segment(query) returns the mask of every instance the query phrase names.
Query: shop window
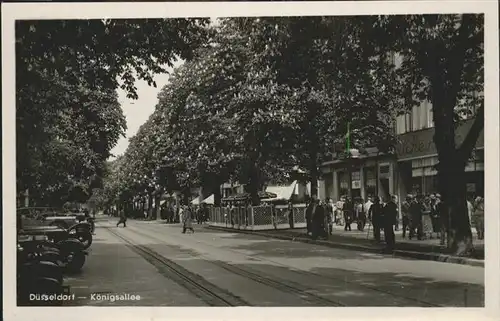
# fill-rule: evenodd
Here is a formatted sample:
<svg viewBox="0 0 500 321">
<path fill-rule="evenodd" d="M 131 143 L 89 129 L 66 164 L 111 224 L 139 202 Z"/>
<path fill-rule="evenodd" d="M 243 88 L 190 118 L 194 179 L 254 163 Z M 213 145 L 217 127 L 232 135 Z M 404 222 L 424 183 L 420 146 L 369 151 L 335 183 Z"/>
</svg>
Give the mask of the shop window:
<svg viewBox="0 0 500 321">
<path fill-rule="evenodd" d="M 413 131 L 413 117 L 412 113 L 407 113 L 405 116 L 405 132 L 409 132 Z"/>
<path fill-rule="evenodd" d="M 425 187 L 424 190 L 426 195 L 429 195 L 434 193 L 438 193 L 438 187 L 437 180 L 437 176 L 425 176 L 424 183 L 425 183 Z"/>
<path fill-rule="evenodd" d="M 348 176 L 347 173 L 343 172 L 339 172 L 341 173 L 338 173 L 339 185 L 339 195 L 342 196 L 347 195 L 349 192 L 348 180 Z"/>
<path fill-rule="evenodd" d="M 373 185 L 375 185 L 374 182 L 375 184 L 376 175 L 375 168 L 368 168 L 370 169 L 365 169 L 365 180 L 367 183 L 367 185 L 370 185 L 370 182 L 373 182 Z"/>
<path fill-rule="evenodd" d="M 419 168 L 423 167 L 423 163 L 422 159 L 415 159 L 417 160 L 412 160 L 412 167 L 413 169 L 418 168 Z"/>
<path fill-rule="evenodd" d="M 421 195 L 422 193 L 422 178 L 420 177 L 413 177 L 412 181 L 412 185 L 411 194 L 416 195 Z"/>
<path fill-rule="evenodd" d="M 406 127 L 406 115 L 405 114 L 397 116 L 396 121 L 396 134 L 401 135 L 399 134 L 403 134 L 407 132 Z"/>
<path fill-rule="evenodd" d="M 413 169 L 412 170 L 412 177 L 420 177 L 424 175 L 423 170 L 423 168 L 415 168 Z"/>
<path fill-rule="evenodd" d="M 426 103 L 427 121 L 427 127 L 430 128 L 434 127 L 434 121 L 432 105 L 430 102 L 428 102 Z"/>
</svg>

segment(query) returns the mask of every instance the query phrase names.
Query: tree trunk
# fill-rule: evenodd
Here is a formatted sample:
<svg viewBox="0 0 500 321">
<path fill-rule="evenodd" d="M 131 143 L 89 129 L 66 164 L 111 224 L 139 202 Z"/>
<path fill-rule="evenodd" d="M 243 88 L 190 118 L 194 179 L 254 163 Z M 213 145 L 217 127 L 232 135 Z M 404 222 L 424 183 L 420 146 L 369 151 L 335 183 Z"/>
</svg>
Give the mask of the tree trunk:
<svg viewBox="0 0 500 321">
<path fill-rule="evenodd" d="M 316 196 L 318 196 L 318 176 L 317 169 L 315 168 L 313 169 L 311 169 L 311 175 L 310 179 L 311 189 L 311 197 Z"/>
<path fill-rule="evenodd" d="M 318 144 L 317 137 L 315 133 L 310 133 L 308 136 L 312 138 L 312 142 L 309 145 L 309 149 L 308 153 L 310 158 L 309 161 L 309 166 L 310 178 L 311 190 L 310 194 L 311 198 L 314 196 L 318 197 L 318 181 L 319 177 L 318 164 L 318 151 L 319 149 Z"/>
<path fill-rule="evenodd" d="M 421 55 L 425 73 L 429 76 L 432 88 L 432 101 L 435 130 L 434 140 L 438 153 L 439 164 L 438 168 L 438 182 L 439 190 L 443 197 L 445 204 L 445 212 L 449 216 L 450 238 L 449 247 L 459 255 L 466 254 L 473 250 L 472 236 L 468 214 L 466 199 L 465 167 L 472 151 L 484 126 L 483 107 L 479 110 L 473 125 L 461 146 L 457 149 L 455 140 L 454 111 L 461 88 L 462 75 L 466 53 L 471 43 L 468 38 L 471 30 L 474 26 L 473 15 L 463 15 L 456 46 L 450 51 L 445 48 L 436 40 L 427 43 L 423 46 L 426 50 Z M 447 62 L 443 65 L 443 57 Z"/>
<path fill-rule="evenodd" d="M 444 210 L 448 222 L 445 222 L 449 229 L 449 240 L 448 247 L 458 255 L 465 255 L 473 250 L 472 236 L 471 232 L 466 200 L 466 192 L 465 169 L 470 153 L 465 158 L 465 153 L 458 151 L 455 146 L 454 107 L 451 103 L 446 104 L 446 99 L 442 93 L 445 92 L 437 80 L 433 84 L 433 89 L 439 94 L 434 94 L 432 103 L 434 107 L 435 131 L 434 140 L 438 153 L 438 189 L 445 203 Z"/>
<path fill-rule="evenodd" d="M 148 212 L 147 219 L 150 220 L 152 219 L 153 211 L 153 197 L 152 192 L 149 192 L 148 195 Z"/>
<path fill-rule="evenodd" d="M 466 191 L 465 168 L 461 166 L 450 155 L 449 159 L 442 161 L 442 165 L 438 174 L 439 185 L 439 190 L 445 203 L 445 224 L 449 225 L 448 247 L 458 255 L 468 255 L 473 249 L 472 234 L 470 224 L 466 199 Z"/>
<path fill-rule="evenodd" d="M 188 205 L 189 204 L 189 200 L 191 195 L 190 190 L 189 188 L 185 188 L 183 191 L 183 203 L 184 205 Z"/>
<path fill-rule="evenodd" d="M 219 185 L 215 187 L 213 191 L 214 199 L 214 205 L 216 206 L 220 206 L 221 204 L 221 194 L 220 185 Z"/>
<path fill-rule="evenodd" d="M 143 218 L 144 218 L 144 214 L 146 210 L 146 197 L 142 197 L 141 202 L 141 213 Z"/>
<path fill-rule="evenodd" d="M 245 191 L 250 194 L 250 199 L 253 206 L 255 206 L 259 205 L 260 201 L 260 197 L 259 197 L 258 193 L 260 189 L 259 178 L 259 170 L 255 164 L 256 163 L 253 163 L 249 166 L 251 166 L 248 180 L 248 184 L 245 187 Z"/>
<path fill-rule="evenodd" d="M 157 194 L 155 198 L 155 205 L 154 209 L 153 219 L 157 220 L 161 218 L 161 208 L 160 204 L 161 198 L 161 194 Z"/>
</svg>

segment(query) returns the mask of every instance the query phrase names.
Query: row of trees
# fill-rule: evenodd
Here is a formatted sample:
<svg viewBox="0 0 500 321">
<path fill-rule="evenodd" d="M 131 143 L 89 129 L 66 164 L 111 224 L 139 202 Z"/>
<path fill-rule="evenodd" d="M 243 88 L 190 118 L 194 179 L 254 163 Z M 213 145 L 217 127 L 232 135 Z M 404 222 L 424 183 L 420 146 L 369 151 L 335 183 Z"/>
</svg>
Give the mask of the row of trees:
<svg viewBox="0 0 500 321">
<path fill-rule="evenodd" d="M 108 191 L 103 193 L 111 197 L 108 202 L 118 201 L 131 205 L 165 192 L 180 191 L 187 197 L 191 186 L 203 186 L 212 190 L 218 200 L 218 186 L 229 179 L 244 183 L 254 203 L 258 202 L 258 192 L 267 181 L 283 180 L 295 165 L 305 170 L 312 187 L 312 194 L 316 194 L 321 162 L 331 159 L 333 152 L 343 145 L 348 122 L 351 129 L 351 145 L 359 149 L 375 146 L 383 152 L 392 153 L 396 142 L 392 128 L 395 115 L 406 112 L 426 99 L 432 102 L 436 128 L 434 140 L 439 154 L 438 178 L 440 191 L 451 214 L 453 247 L 471 248 L 472 242 L 465 200 L 466 186 L 464 179 L 465 167 L 483 126 L 483 17 L 479 15 L 421 15 L 417 16 L 321 17 L 242 18 L 223 19 L 207 30 L 211 37 L 194 52 L 192 59 L 174 71 L 169 83 L 160 91 L 155 111 L 132 139 L 126 153 L 117 160 Z M 461 145 L 456 145 L 454 131 L 458 122 L 456 115 L 464 110 L 477 110 L 477 116 L 469 133 Z M 395 61 L 393 53 L 398 53 L 402 61 Z"/>
<path fill-rule="evenodd" d="M 106 173 L 106 160 L 111 156 L 110 152 L 126 129 L 126 121 L 119 103 L 116 88 L 125 89 L 129 97 L 136 98 L 135 78 L 144 79 L 154 86 L 153 75 L 162 72 L 178 57 L 190 59 L 194 48 L 207 38 L 206 28 L 207 20 L 168 19 L 158 20 L 46 20 L 16 22 L 16 133 L 17 155 L 17 192 L 20 200 L 29 195 L 30 206 L 60 206 L 67 202 L 86 202 L 92 194 L 93 189 L 102 187 L 102 180 Z"/>
</svg>

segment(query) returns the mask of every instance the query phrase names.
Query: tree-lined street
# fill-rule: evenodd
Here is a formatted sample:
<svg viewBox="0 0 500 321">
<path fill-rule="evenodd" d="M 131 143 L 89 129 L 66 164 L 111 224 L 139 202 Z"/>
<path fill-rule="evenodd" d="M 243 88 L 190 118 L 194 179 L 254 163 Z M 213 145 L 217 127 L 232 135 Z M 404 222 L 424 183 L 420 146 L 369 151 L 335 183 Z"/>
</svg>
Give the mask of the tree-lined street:
<svg viewBox="0 0 500 321">
<path fill-rule="evenodd" d="M 58 20 L 18 21 L 16 25 L 16 115 L 18 208 L 36 206 L 38 210 L 18 209 L 18 275 L 25 300 L 31 293 L 30 279 L 34 274 L 42 292 L 60 291 L 66 283 L 76 299 L 63 302 L 67 305 L 228 306 L 482 306 L 484 302 L 484 268 L 401 258 L 385 255 L 216 230 L 197 224 L 189 234 L 194 219 L 203 215 L 211 224 L 245 230 L 275 229 L 292 221 L 302 225 L 299 237 L 328 239 L 328 223 L 344 222 L 346 234 L 359 221 L 359 232 L 371 228 L 384 232 L 387 253 L 395 253 L 399 248 L 389 241 L 395 225 L 411 229 L 410 237 L 422 238 L 438 234 L 445 254 L 476 259 L 484 252 L 484 185 L 484 158 L 470 167 L 470 161 L 481 154 L 475 149 L 484 127 L 484 15 L 471 14 L 339 16 L 190 19 Z M 124 155 L 112 155 L 111 151 L 126 131 L 127 121 L 116 91 L 120 90 L 130 99 L 138 99 L 136 82 L 142 80 L 156 88 L 154 75 L 164 73 L 178 61 L 183 63 L 171 72 L 167 85 L 159 89 L 154 111 L 130 140 Z M 433 145 L 435 154 L 408 158 L 404 165 L 396 150 L 402 135 L 432 129 L 428 143 L 407 139 L 418 149 Z M 287 185 L 294 180 L 290 193 L 272 205 L 262 205 L 279 195 L 265 191 L 268 185 Z M 354 208 L 352 167 L 359 165 L 356 180 L 361 196 Z M 414 182 L 415 176 L 435 191 L 424 196 Z M 82 274 L 67 273 L 78 256 Z M 223 199 L 224 183 L 238 199 Z M 210 208 L 193 208 L 211 194 Z M 471 226 L 478 231 L 481 250 L 476 250 Z M 328 179 L 333 181 L 320 198 L 320 184 Z M 401 116 L 409 129 L 401 133 L 396 130 Z M 139 300 L 115 298 L 116 294 L 141 296 Z M 167 212 L 175 221 L 159 224 Z M 366 181 L 374 191 L 365 194 L 362 185 Z M 22 226 L 27 218 L 41 226 Z M 474 200 L 467 202 L 471 185 L 474 189 Z M 33 273 L 29 270 L 35 261 L 41 267 Z M 373 168 L 373 175 L 365 174 L 363 166 Z M 348 178 L 346 182 L 333 179 L 341 174 Z M 325 194 L 338 198 L 327 204 Z M 398 185 L 407 185 L 403 196 Z M 98 226 L 92 235 L 95 214 Z M 328 163 L 339 167 L 334 169 L 323 167 Z M 425 114 L 425 121 L 412 116 Z M 73 225 L 60 226 L 65 219 Z M 235 183 L 244 190 L 237 193 Z M 382 240 L 374 235 L 378 247 Z"/>
</svg>

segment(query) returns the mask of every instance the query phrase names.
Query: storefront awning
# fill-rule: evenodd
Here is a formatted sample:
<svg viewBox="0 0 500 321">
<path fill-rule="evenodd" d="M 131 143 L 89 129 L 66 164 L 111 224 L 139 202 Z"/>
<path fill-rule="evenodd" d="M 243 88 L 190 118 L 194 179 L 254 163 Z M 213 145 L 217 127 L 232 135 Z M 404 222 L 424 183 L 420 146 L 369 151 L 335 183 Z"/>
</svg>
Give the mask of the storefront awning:
<svg viewBox="0 0 500 321">
<path fill-rule="evenodd" d="M 207 198 L 202 201 L 202 203 L 213 205 L 214 203 L 214 196 L 213 194 L 211 195 Z"/>
<path fill-rule="evenodd" d="M 227 197 L 222 199 L 222 201 L 227 202 L 236 202 L 247 201 L 251 199 L 251 197 L 250 193 L 241 193 L 233 195 L 231 195 Z M 259 190 L 258 195 L 261 200 L 275 198 L 277 194 L 266 192 L 268 191 L 260 191 Z"/>
<path fill-rule="evenodd" d="M 276 197 L 271 198 L 263 199 L 263 201 L 270 201 L 285 200 L 290 200 L 295 190 L 297 183 L 297 181 L 293 181 L 292 184 L 285 186 L 269 186 L 266 188 L 266 192 L 271 193 L 276 195 Z"/>
<path fill-rule="evenodd" d="M 199 205 L 200 203 L 200 198 L 199 196 L 197 197 L 191 201 L 191 204 L 194 205 Z"/>
</svg>

